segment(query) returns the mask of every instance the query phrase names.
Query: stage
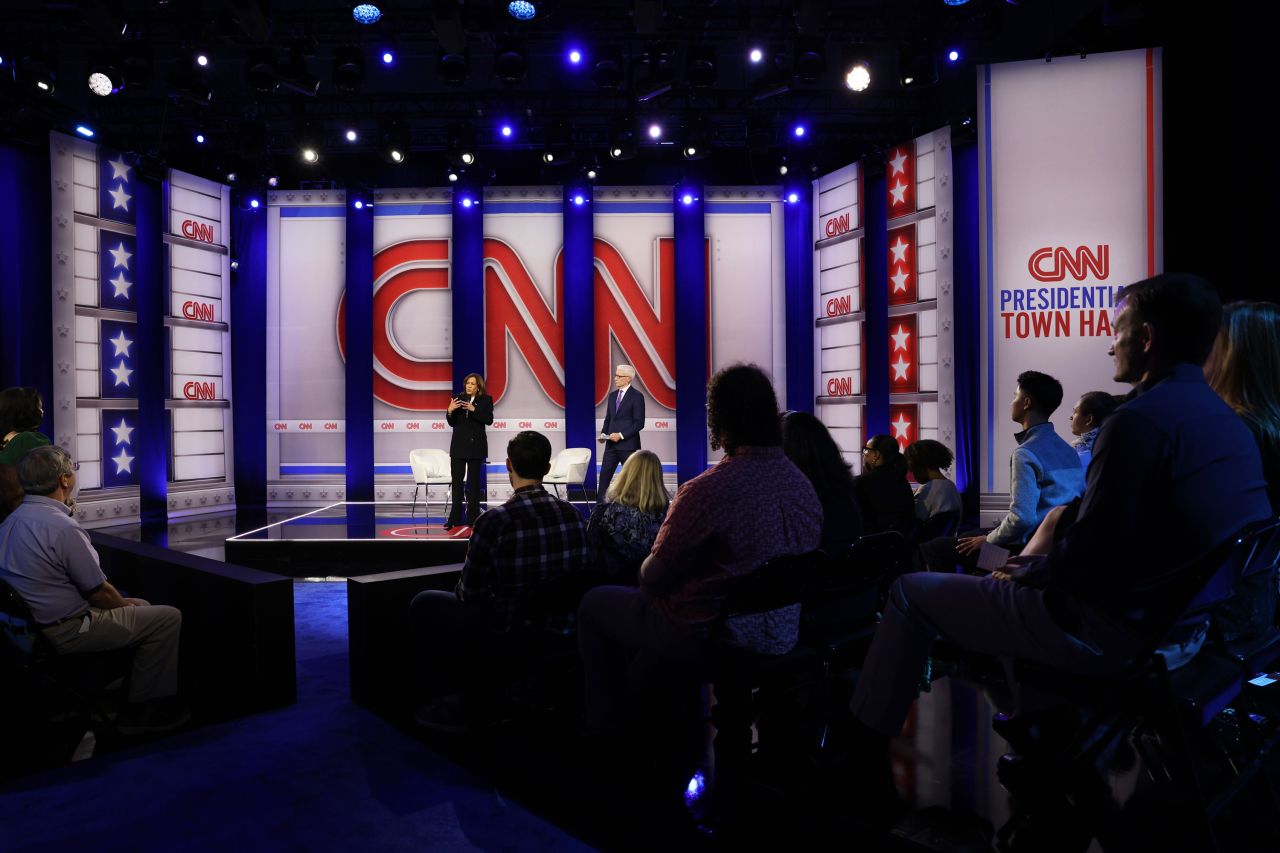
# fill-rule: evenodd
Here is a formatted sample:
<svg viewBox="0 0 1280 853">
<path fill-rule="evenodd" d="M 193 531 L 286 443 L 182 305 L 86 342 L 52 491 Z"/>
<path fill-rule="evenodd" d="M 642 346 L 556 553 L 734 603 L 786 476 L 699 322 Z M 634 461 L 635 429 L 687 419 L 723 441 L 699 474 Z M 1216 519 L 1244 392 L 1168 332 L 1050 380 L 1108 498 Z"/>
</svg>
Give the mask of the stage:
<svg viewBox="0 0 1280 853">
<path fill-rule="evenodd" d="M 270 511 L 267 525 L 225 539 L 225 561 L 296 577 L 359 575 L 463 562 L 471 528 L 467 526 L 445 531 L 442 516 L 428 516 L 418 503 L 418 514 L 410 515 L 410 503 L 376 503 L 342 502 L 303 512 Z"/>
</svg>

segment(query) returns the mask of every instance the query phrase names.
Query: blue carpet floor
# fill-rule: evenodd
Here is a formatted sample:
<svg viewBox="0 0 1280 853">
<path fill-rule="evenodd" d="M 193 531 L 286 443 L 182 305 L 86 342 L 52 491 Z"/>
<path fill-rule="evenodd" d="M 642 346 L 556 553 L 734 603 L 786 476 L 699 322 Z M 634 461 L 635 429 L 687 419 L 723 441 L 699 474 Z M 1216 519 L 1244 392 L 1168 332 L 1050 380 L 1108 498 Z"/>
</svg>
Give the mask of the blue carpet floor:
<svg viewBox="0 0 1280 853">
<path fill-rule="evenodd" d="M 10 782 L 0 788 L 0 850 L 48 851 L 104 850 L 586 850 L 577 840 L 505 798 L 502 793 L 348 700 L 346 583 L 295 583 L 298 702 L 293 706 L 218 725 L 192 730 Z"/>
</svg>

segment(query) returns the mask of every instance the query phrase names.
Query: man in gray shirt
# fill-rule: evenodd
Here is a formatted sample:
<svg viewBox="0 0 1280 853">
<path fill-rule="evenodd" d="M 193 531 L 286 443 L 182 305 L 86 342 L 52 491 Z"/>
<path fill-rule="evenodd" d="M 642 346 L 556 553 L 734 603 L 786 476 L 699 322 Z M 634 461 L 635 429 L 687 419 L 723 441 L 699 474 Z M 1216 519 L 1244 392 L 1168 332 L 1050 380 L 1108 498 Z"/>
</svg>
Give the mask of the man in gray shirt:
<svg viewBox="0 0 1280 853">
<path fill-rule="evenodd" d="M 60 654 L 88 653 L 124 648 L 136 649 L 128 688 L 131 706 L 123 711 L 117 724 L 124 733 L 165 730 L 182 724 L 188 715 L 176 703 L 179 635 L 182 614 L 175 608 L 121 596 L 102 571 L 96 554 L 85 531 L 71 515 L 77 466 L 59 446 L 43 446 L 29 451 L 17 466 L 18 476 L 26 496 L 22 504 L 0 525 L 0 575 L 25 601 L 46 638 Z"/>
</svg>

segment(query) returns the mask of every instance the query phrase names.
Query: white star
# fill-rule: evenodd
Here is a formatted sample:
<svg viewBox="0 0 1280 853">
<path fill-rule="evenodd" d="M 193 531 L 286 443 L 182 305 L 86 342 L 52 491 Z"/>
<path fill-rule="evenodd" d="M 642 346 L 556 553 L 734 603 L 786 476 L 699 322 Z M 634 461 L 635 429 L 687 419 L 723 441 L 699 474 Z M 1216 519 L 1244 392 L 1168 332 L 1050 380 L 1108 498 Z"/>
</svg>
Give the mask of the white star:
<svg viewBox="0 0 1280 853">
<path fill-rule="evenodd" d="M 123 159 L 123 155 L 119 155 L 116 160 L 107 161 L 112 168 L 112 180 L 118 179 L 128 183 L 129 178 L 128 176 L 131 168 Z"/>
<path fill-rule="evenodd" d="M 122 359 L 116 368 L 111 368 L 110 372 L 114 374 L 115 378 L 115 386 L 125 385 L 130 386 L 129 377 L 133 371 L 125 365 L 125 363 Z"/>
<path fill-rule="evenodd" d="M 122 418 L 119 425 L 110 428 L 115 435 L 115 442 L 117 445 L 124 444 L 131 444 L 131 434 L 135 428 L 128 426 L 126 421 Z"/>
<path fill-rule="evenodd" d="M 133 341 L 128 339 L 122 328 L 116 337 L 108 340 L 115 346 L 114 356 L 130 357 L 129 349 Z"/>
<path fill-rule="evenodd" d="M 899 149 L 891 160 L 890 163 L 892 167 L 891 176 L 895 175 L 900 172 L 905 173 L 905 163 L 907 159 L 907 155 L 903 149 Z"/>
<path fill-rule="evenodd" d="M 903 326 L 899 326 L 897 332 L 890 336 L 894 342 L 893 351 L 900 349 L 907 350 L 907 341 L 910 335 Z"/>
<path fill-rule="evenodd" d="M 893 292 L 905 292 L 906 288 L 906 282 L 910 275 L 909 273 L 903 272 L 900 271 L 889 277 L 893 282 Z"/>
<path fill-rule="evenodd" d="M 908 432 L 911 422 L 905 418 L 905 413 L 900 412 L 898 420 L 891 422 L 895 439 L 908 439 L 909 432 Z"/>
<path fill-rule="evenodd" d="M 116 189 L 110 190 L 108 194 L 113 198 L 113 209 L 122 209 L 128 212 L 128 203 L 133 197 L 125 191 L 123 185 L 119 185 Z"/>
<path fill-rule="evenodd" d="M 109 280 L 114 290 L 113 297 L 122 297 L 126 299 L 129 297 L 129 293 L 132 283 L 125 279 L 123 272 L 120 272 L 115 279 Z"/>
<path fill-rule="evenodd" d="M 893 198 L 892 205 L 899 205 L 905 203 L 905 192 L 907 188 L 905 183 L 895 183 L 890 189 L 890 193 Z"/>
<path fill-rule="evenodd" d="M 117 457 L 112 457 L 112 461 L 116 463 L 117 469 L 116 474 L 131 473 L 131 464 L 135 457 L 128 455 L 126 450 L 122 448 L 120 453 Z"/>
<path fill-rule="evenodd" d="M 906 263 L 906 252 L 910 244 L 900 234 L 889 248 L 893 256 L 891 263 Z"/>
<path fill-rule="evenodd" d="M 901 355 L 898 360 L 891 365 L 893 372 L 893 380 L 900 380 L 907 380 L 907 372 L 910 366 L 910 362 L 906 361 Z"/>
<path fill-rule="evenodd" d="M 116 248 L 109 251 L 113 258 L 113 268 L 118 267 L 122 267 L 127 270 L 129 267 L 129 260 L 132 256 L 132 253 L 126 250 L 121 241 Z"/>
</svg>

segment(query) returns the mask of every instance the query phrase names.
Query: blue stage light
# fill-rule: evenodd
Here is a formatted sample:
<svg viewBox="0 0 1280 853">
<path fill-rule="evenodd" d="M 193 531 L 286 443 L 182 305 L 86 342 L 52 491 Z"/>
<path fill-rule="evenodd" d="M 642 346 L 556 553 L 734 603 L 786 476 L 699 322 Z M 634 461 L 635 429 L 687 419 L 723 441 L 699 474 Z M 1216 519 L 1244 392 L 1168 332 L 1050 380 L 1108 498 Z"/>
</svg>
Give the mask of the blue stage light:
<svg viewBox="0 0 1280 853">
<path fill-rule="evenodd" d="M 96 134 L 93 130 L 87 126 L 82 124 L 78 124 L 75 129 L 77 133 L 86 138 L 91 138 Z"/>
<path fill-rule="evenodd" d="M 573 203 L 580 206 L 585 203 L 585 197 L 581 194 L 577 194 L 573 196 Z"/>
<path fill-rule="evenodd" d="M 469 197 L 463 197 L 460 202 L 462 207 L 466 208 L 470 208 L 473 204 L 473 200 Z"/>
<path fill-rule="evenodd" d="M 693 194 L 686 192 L 681 196 L 681 200 L 683 204 L 688 205 L 692 205 L 695 199 Z"/>
<path fill-rule="evenodd" d="M 354 20 L 361 24 L 370 25 L 379 21 L 383 14 L 379 7 L 373 4 L 365 4 L 357 4 L 353 9 L 352 14 Z"/>
<path fill-rule="evenodd" d="M 752 64 L 759 64 L 764 59 L 764 54 L 761 48 L 757 47 L 753 47 L 749 53 L 749 58 Z"/>
<path fill-rule="evenodd" d="M 504 138 L 508 138 L 512 137 L 513 133 L 513 127 L 509 124 L 503 124 L 500 128 L 500 135 Z"/>
<path fill-rule="evenodd" d="M 648 137 L 655 140 L 662 138 L 663 130 L 661 125 L 657 123 L 651 123 L 648 128 Z"/>
<path fill-rule="evenodd" d="M 345 134 L 345 137 L 348 142 L 356 142 L 358 139 L 358 132 L 354 129 L 348 129 Z"/>
<path fill-rule="evenodd" d="M 381 59 L 385 66 L 393 64 L 395 58 L 393 52 L 389 50 L 385 50 L 381 55 Z"/>
<path fill-rule="evenodd" d="M 960 57 L 960 52 L 956 49 L 951 49 L 948 54 L 947 57 L 949 61 L 954 62 L 958 61 Z"/>
<path fill-rule="evenodd" d="M 970 0 L 944 0 L 944 4 L 950 6 L 959 6 L 967 4 Z"/>
<path fill-rule="evenodd" d="M 358 199 L 353 202 L 353 206 L 358 210 L 363 209 L 364 205 L 364 201 Z"/>
<path fill-rule="evenodd" d="M 195 142 L 202 145 L 205 141 L 205 137 L 203 133 L 195 133 Z"/>
<path fill-rule="evenodd" d="M 582 58 L 582 54 L 580 50 L 575 47 L 568 52 L 567 58 L 570 63 L 576 65 L 580 64 Z"/>
<path fill-rule="evenodd" d="M 799 198 L 798 193 L 794 192 L 790 192 L 787 196 L 787 201 L 790 203 L 794 203 L 798 202 Z"/>
<path fill-rule="evenodd" d="M 805 136 L 807 132 L 807 127 L 803 124 L 796 124 L 793 128 L 793 135 L 797 138 L 801 138 Z"/>
<path fill-rule="evenodd" d="M 255 198 L 249 199 L 249 207 L 253 209 L 258 209 L 260 205 L 259 199 Z"/>
<path fill-rule="evenodd" d="M 508 3 L 508 12 L 515 18 L 519 20 L 525 21 L 533 19 L 536 14 L 536 8 L 533 3 L 526 0 L 514 0 Z"/>
</svg>

